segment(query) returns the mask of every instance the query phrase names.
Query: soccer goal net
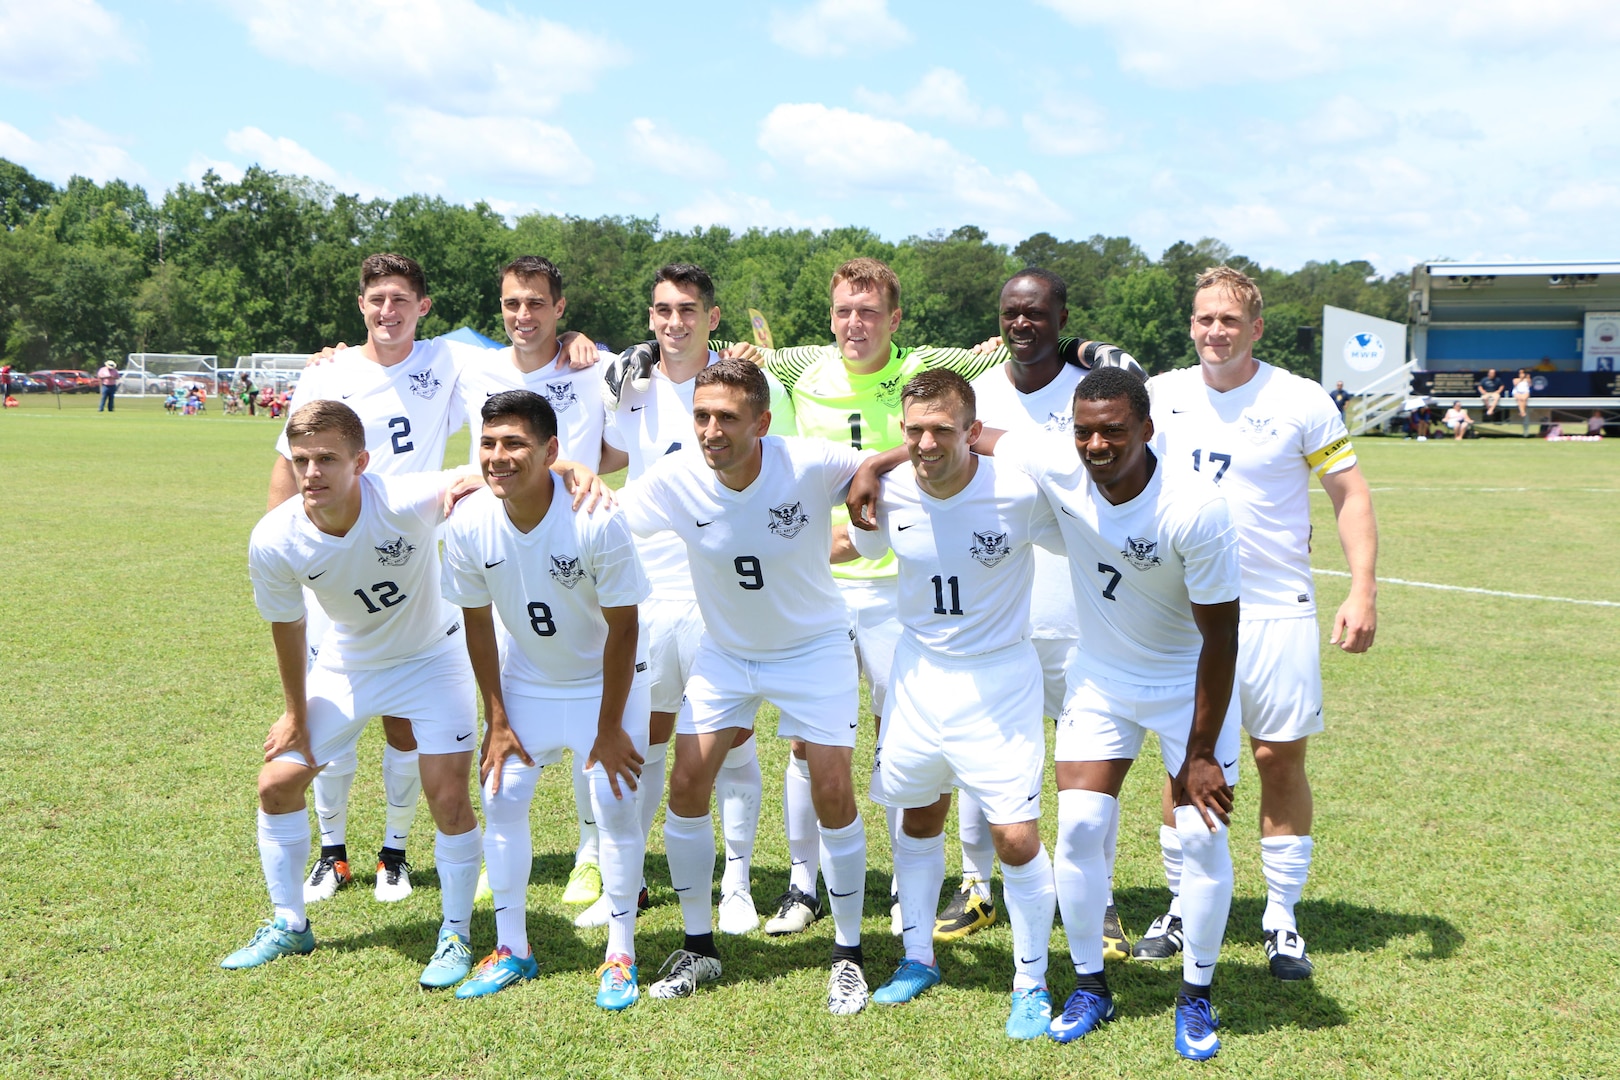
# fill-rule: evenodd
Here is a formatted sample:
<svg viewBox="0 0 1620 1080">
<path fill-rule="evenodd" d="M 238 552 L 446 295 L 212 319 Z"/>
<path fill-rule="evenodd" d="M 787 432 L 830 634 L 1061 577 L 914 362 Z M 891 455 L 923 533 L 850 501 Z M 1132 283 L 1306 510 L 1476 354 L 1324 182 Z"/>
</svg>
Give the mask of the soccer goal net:
<svg viewBox="0 0 1620 1080">
<path fill-rule="evenodd" d="M 211 394 L 219 392 L 218 357 L 214 355 L 131 353 L 126 356 L 126 365 L 119 382 L 119 393 L 138 395 L 166 395 L 174 390 L 196 386 Z"/>
</svg>

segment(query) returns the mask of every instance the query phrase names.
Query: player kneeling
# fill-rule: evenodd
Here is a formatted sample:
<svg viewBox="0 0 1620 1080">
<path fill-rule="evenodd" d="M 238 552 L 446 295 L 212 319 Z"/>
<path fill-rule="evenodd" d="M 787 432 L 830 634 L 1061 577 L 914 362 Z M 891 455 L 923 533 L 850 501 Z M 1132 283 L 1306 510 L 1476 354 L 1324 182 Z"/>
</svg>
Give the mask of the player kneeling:
<svg viewBox="0 0 1620 1080">
<path fill-rule="evenodd" d="M 468 652 L 484 701 L 487 728 L 479 767 L 486 820 L 484 852 L 495 911 L 497 948 L 456 992 L 459 998 L 486 996 L 538 974 L 526 933 L 525 897 L 532 855 L 529 810 L 540 772 L 569 751 L 585 765 L 597 828 L 604 894 L 609 901 L 608 942 L 596 1000 L 603 1009 L 622 1010 L 639 999 L 634 932 L 645 848 L 637 787 L 647 745 L 650 703 L 645 646 L 639 640 L 637 606 L 650 592 L 629 531 L 620 515 L 572 509 L 570 498 L 548 470 L 558 454 L 556 414 L 546 400 L 526 390 L 495 393 L 483 405 L 478 459 L 488 488 L 465 499 L 445 531 L 445 596 L 464 610 Z M 498 651 L 494 615 L 511 638 L 503 663 Z"/>
<path fill-rule="evenodd" d="M 223 968 L 252 968 L 286 955 L 310 953 L 315 943 L 305 915 L 303 872 L 311 841 L 304 796 L 320 766 L 351 755 L 369 717 L 384 714 L 408 719 L 420 751 L 421 782 L 438 828 L 435 852 L 443 915 L 437 946 L 419 981 L 429 988 L 449 987 L 464 978 L 471 965 L 469 925 L 478 870 L 480 838 L 467 789 L 477 717 L 471 673 L 457 640 L 461 621 L 441 596 L 435 533 L 454 474 L 377 477 L 366 473 L 365 430 L 356 412 L 340 402 L 319 399 L 299 408 L 286 428 L 298 493 L 266 514 L 253 531 L 248 558 L 257 609 L 270 622 L 286 709 L 267 735 L 259 781 L 258 848 L 275 915 L 246 946 L 224 959 Z M 307 666 L 305 586 L 331 621 L 315 662 Z"/>
</svg>

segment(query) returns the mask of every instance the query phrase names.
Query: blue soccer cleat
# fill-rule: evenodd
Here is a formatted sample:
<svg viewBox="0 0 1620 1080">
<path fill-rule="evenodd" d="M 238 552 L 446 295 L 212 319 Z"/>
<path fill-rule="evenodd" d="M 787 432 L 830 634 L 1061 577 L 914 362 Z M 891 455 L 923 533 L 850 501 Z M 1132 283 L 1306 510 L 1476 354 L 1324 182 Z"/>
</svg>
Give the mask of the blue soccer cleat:
<svg viewBox="0 0 1620 1080">
<path fill-rule="evenodd" d="M 627 956 L 616 954 L 609 957 L 597 970 L 599 985 L 595 1002 L 600 1008 L 611 1011 L 625 1010 L 639 999 L 638 968 Z"/>
<path fill-rule="evenodd" d="M 1116 1015 L 1115 1006 L 1111 994 L 1099 994 L 1083 989 L 1076 989 L 1068 998 L 1060 1014 L 1052 1019 L 1048 1027 L 1048 1034 L 1055 1042 L 1066 1043 L 1078 1040 L 1102 1024 L 1113 1021 Z"/>
<path fill-rule="evenodd" d="M 304 931 L 289 931 L 285 919 L 278 917 L 267 921 L 256 932 L 248 944 L 234 952 L 221 961 L 220 966 L 225 969 L 238 970 L 261 966 L 284 956 L 309 954 L 315 948 L 315 939 L 311 927 L 307 922 Z"/>
<path fill-rule="evenodd" d="M 472 953 L 466 941 L 452 930 L 441 929 L 437 945 L 432 957 L 420 976 L 419 982 L 424 988 L 441 989 L 452 986 L 466 978 L 472 966 Z"/>
<path fill-rule="evenodd" d="M 1008 1037 L 1017 1040 L 1033 1040 L 1046 1035 L 1051 1018 L 1051 997 L 1046 987 L 1038 987 L 1030 989 L 1017 989 L 1012 992 L 1010 1012 L 1004 1029 Z"/>
<path fill-rule="evenodd" d="M 1219 1025 L 1219 1019 L 1209 1000 L 1202 998 L 1192 998 L 1178 992 L 1175 1008 L 1176 1029 L 1175 1046 L 1178 1053 L 1185 1058 L 1197 1061 L 1207 1060 L 1215 1056 L 1220 1048 L 1220 1042 L 1215 1032 Z"/>
<path fill-rule="evenodd" d="M 938 965 L 928 965 L 906 958 L 893 975 L 871 995 L 870 1000 L 875 1003 L 892 1005 L 909 1002 L 926 990 L 941 982 L 941 973 Z"/>
<path fill-rule="evenodd" d="M 516 983 L 532 979 L 538 976 L 538 965 L 532 954 L 528 957 L 516 957 L 508 947 L 501 946 L 481 962 L 471 978 L 457 988 L 455 998 L 464 999 L 491 995 Z"/>
</svg>

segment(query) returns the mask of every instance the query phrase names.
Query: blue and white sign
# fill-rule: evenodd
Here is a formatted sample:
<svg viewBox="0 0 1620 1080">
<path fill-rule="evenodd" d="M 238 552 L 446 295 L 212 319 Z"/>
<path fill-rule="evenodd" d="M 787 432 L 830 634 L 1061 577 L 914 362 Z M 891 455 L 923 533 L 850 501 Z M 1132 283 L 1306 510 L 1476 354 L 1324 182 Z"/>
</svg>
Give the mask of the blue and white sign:
<svg viewBox="0 0 1620 1080">
<path fill-rule="evenodd" d="M 1599 372 L 1620 370 L 1620 313 L 1586 312 L 1582 345 L 1582 370 Z"/>
<path fill-rule="evenodd" d="M 1321 343 L 1322 383 L 1325 389 L 1332 390 L 1340 381 L 1351 394 L 1360 393 L 1364 388 L 1376 386 L 1381 390 L 1386 389 L 1380 381 L 1390 377 L 1407 362 L 1407 329 L 1404 324 L 1329 305 L 1324 306 Z"/>
<path fill-rule="evenodd" d="M 1369 372 L 1378 368 L 1384 361 L 1386 354 L 1384 342 L 1378 335 L 1369 331 L 1362 331 L 1349 336 L 1344 345 L 1344 359 L 1347 366 L 1357 372 Z"/>
</svg>

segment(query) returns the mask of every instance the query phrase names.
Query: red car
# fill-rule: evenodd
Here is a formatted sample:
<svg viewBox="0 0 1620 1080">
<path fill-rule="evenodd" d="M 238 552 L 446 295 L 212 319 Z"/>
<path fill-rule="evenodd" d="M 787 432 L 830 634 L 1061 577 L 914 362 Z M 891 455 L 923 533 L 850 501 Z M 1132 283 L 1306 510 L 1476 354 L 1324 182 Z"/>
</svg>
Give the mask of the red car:
<svg viewBox="0 0 1620 1080">
<path fill-rule="evenodd" d="M 30 373 L 32 377 L 45 383 L 47 388 L 55 392 L 67 393 L 80 392 L 98 392 L 100 383 L 86 372 L 79 370 L 47 370 Z"/>
</svg>

